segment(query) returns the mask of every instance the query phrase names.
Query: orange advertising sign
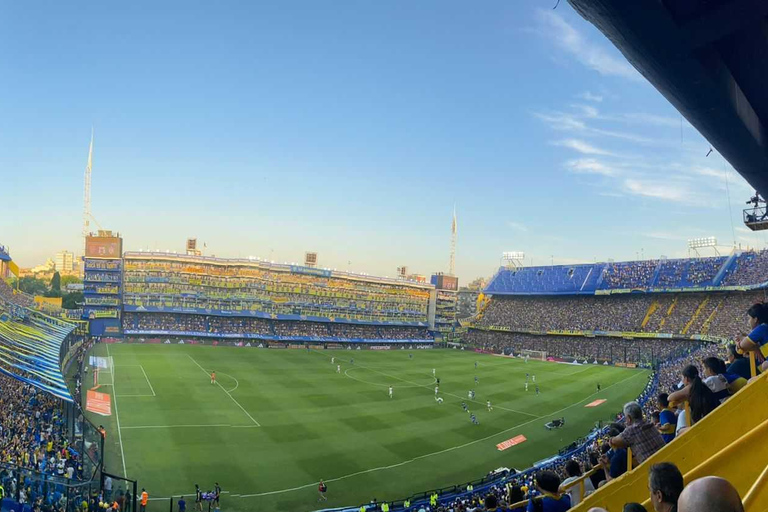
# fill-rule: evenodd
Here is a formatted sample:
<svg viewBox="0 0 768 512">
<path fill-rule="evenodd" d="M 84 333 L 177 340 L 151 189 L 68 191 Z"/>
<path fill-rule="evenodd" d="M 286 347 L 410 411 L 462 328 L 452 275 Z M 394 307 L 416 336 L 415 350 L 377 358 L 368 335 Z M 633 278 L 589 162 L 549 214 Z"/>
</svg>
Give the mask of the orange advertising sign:
<svg viewBox="0 0 768 512">
<path fill-rule="evenodd" d="M 87 390 L 86 410 L 103 416 L 111 416 L 111 396 L 105 393 L 101 393 L 93 390 Z"/>
<path fill-rule="evenodd" d="M 514 437 L 496 445 L 497 449 L 501 451 L 505 450 L 511 447 L 524 442 L 527 440 L 525 436 L 519 435 Z"/>
</svg>

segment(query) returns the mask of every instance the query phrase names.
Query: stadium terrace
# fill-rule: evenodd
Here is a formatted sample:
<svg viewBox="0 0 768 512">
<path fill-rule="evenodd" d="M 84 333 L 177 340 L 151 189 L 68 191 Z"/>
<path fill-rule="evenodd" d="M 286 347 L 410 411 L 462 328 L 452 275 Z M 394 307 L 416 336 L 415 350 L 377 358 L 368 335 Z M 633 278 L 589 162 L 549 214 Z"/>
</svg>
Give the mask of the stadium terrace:
<svg viewBox="0 0 768 512">
<path fill-rule="evenodd" d="M 581 294 L 585 295 L 618 294 L 636 292 L 663 292 L 729 290 L 741 290 L 763 288 L 768 284 L 768 276 L 764 273 L 768 260 L 768 253 L 764 250 L 759 252 L 747 251 L 734 253 L 727 257 L 718 257 L 652 260 L 571 265 L 539 266 L 516 268 L 501 268 L 486 286 L 485 293 L 495 295 L 527 295 Z"/>
</svg>

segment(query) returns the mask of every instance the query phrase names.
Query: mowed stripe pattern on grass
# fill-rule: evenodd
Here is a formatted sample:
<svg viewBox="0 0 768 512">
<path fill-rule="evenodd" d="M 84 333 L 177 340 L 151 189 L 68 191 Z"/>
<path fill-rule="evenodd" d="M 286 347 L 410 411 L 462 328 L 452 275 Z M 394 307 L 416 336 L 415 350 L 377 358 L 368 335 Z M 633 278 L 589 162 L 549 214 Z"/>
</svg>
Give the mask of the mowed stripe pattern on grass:
<svg viewBox="0 0 768 512">
<path fill-rule="evenodd" d="M 247 348 L 165 345 L 111 345 L 110 350 L 118 365 L 140 364 L 147 375 L 129 373 L 123 383 L 119 366 L 115 374 L 115 392 L 144 394 L 139 380 L 152 383 L 156 396 L 120 398 L 120 415 L 127 471 L 156 497 L 192 491 L 194 482 L 207 489 L 217 480 L 234 495 L 259 495 L 246 498 L 228 497 L 227 510 L 310 510 L 315 508 L 313 484 L 321 477 L 332 481 L 329 505 L 342 506 L 372 499 L 394 499 L 416 492 L 474 479 L 499 466 L 523 468 L 585 434 L 597 419 L 606 419 L 642 390 L 646 381 L 642 372 L 622 368 L 567 365 L 506 359 L 452 350 L 413 351 L 413 360 L 408 357 L 409 352 L 269 350 Z M 569 407 L 566 428 L 548 433 L 543 427 L 551 414 L 593 395 L 599 380 L 605 391 L 592 397 L 609 400 L 599 408 Z M 520 433 L 529 441 L 504 452 L 497 451 L 495 444 Z M 441 379 L 442 406 L 435 403 L 432 367 Z M 525 373 L 535 374 L 542 394 L 535 396 L 532 383 L 524 392 Z M 473 426 L 459 404 L 464 400 L 481 423 Z M 120 465 L 119 449 L 110 443 L 107 455 L 116 467 Z M 212 385 L 200 368 L 216 372 L 220 386 Z M 474 404 L 465 398 L 471 388 L 477 393 Z M 232 428 L 254 426 L 248 415 L 260 423 L 261 428 Z M 487 412 L 485 402 L 490 398 L 495 410 Z M 394 386 L 394 399 L 387 396 L 388 385 Z M 332 356 L 343 366 L 338 375 Z M 112 426 L 110 441 L 117 438 L 116 426 Z"/>
</svg>

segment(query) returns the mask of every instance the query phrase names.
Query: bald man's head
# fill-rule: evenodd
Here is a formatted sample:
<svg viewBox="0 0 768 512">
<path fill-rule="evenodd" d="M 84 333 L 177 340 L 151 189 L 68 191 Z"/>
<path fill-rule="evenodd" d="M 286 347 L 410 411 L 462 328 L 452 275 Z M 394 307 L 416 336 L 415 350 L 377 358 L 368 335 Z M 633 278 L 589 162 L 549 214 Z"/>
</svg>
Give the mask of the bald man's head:
<svg viewBox="0 0 768 512">
<path fill-rule="evenodd" d="M 727 480 L 717 477 L 705 477 L 694 481 L 687 485 L 680 496 L 678 502 L 678 512 L 745 512 L 740 497 L 736 490 Z"/>
</svg>

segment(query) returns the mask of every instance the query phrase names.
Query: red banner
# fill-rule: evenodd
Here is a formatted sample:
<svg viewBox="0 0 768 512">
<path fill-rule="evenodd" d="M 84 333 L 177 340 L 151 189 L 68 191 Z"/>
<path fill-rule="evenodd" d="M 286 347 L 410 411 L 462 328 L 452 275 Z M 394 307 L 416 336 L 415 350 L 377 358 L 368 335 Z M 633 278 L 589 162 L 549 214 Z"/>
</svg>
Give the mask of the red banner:
<svg viewBox="0 0 768 512">
<path fill-rule="evenodd" d="M 511 447 L 524 442 L 527 440 L 525 436 L 519 435 L 514 437 L 496 445 L 498 450 L 501 451 L 505 450 Z"/>
<path fill-rule="evenodd" d="M 111 416 L 111 396 L 105 393 L 101 393 L 93 390 L 88 390 L 87 393 L 86 410 L 103 416 Z"/>
</svg>

